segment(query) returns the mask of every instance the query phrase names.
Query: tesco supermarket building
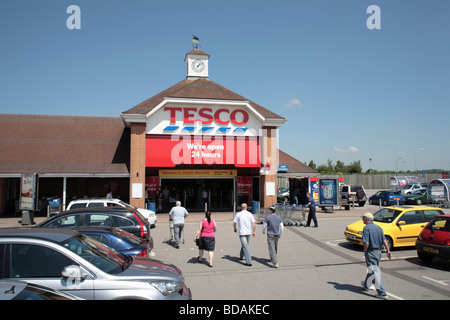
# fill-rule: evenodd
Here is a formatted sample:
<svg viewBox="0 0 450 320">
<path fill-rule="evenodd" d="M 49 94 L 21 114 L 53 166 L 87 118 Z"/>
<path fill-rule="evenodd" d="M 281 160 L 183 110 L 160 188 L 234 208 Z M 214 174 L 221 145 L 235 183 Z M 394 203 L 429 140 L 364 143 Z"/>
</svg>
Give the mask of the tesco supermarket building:
<svg viewBox="0 0 450 320">
<path fill-rule="evenodd" d="M 187 75 L 182 81 L 122 113 L 120 118 L 17 115 L 0 115 L 0 148 L 7 151 L 0 154 L 0 213 L 11 211 L 12 200 L 17 200 L 17 190 L 21 173 L 39 173 L 39 196 L 54 195 L 62 197 L 64 206 L 73 198 L 87 196 L 105 196 L 110 188 L 114 196 L 127 200 L 136 207 L 144 207 L 147 201 L 154 203 L 156 208 L 166 210 L 178 199 L 189 210 L 203 210 L 205 202 L 211 210 L 233 211 L 243 202 L 260 201 L 261 206 L 268 206 L 276 203 L 277 176 L 280 164 L 285 165 L 290 161 L 291 172 L 284 166 L 284 174 L 304 181 L 304 186 L 308 188 L 308 178 L 318 175 L 315 171 L 277 149 L 278 129 L 286 119 L 210 80 L 208 70 L 209 55 L 200 49 L 194 49 L 185 56 Z"/>
</svg>

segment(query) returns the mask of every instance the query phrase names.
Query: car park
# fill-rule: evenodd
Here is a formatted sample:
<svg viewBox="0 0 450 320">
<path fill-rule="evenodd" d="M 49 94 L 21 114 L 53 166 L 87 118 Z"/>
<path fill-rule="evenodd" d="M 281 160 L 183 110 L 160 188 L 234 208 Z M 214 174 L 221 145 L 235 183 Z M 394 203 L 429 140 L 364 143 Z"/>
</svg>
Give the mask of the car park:
<svg viewBox="0 0 450 320">
<path fill-rule="evenodd" d="M 157 217 L 154 211 L 146 209 L 140 208 L 136 208 L 123 201 L 119 199 L 111 198 L 113 199 L 103 198 L 83 198 L 81 199 L 72 200 L 68 205 L 66 209 L 68 210 L 80 208 L 95 207 L 120 207 L 125 208 L 134 209 L 138 210 L 140 214 L 149 221 L 151 228 L 156 227 Z"/>
<path fill-rule="evenodd" d="M 416 249 L 419 258 L 424 261 L 429 262 L 436 257 L 439 257 L 445 259 L 450 259 L 450 215 L 441 215 L 433 218 L 421 232 L 416 242 Z"/>
<path fill-rule="evenodd" d="M 153 243 L 152 239 L 148 240 L 141 238 L 117 228 L 105 227 L 78 227 L 73 229 L 100 242 L 105 245 L 106 245 L 123 254 L 145 258 L 149 258 L 151 250 L 153 249 Z"/>
<path fill-rule="evenodd" d="M 369 198 L 369 203 L 373 205 L 378 205 L 380 204 L 384 206 L 391 205 L 395 205 L 404 204 L 404 200 L 402 196 L 399 192 L 395 191 L 387 190 L 383 190 L 385 191 L 379 191 Z"/>
<path fill-rule="evenodd" d="M 0 279 L 0 300 L 59 300 L 57 301 L 65 300 L 84 300 L 70 294 L 57 291 L 47 287 L 45 287 L 24 281 L 12 280 L 6 280 Z"/>
<path fill-rule="evenodd" d="M 410 194 L 404 196 L 405 205 L 406 204 L 413 204 L 420 205 L 425 204 L 432 203 L 431 199 L 428 199 L 428 194 L 427 189 L 419 189 Z"/>
<path fill-rule="evenodd" d="M 150 227 L 148 222 L 136 209 L 132 209 L 115 207 L 93 207 L 89 208 L 83 208 L 70 210 L 62 212 L 59 214 L 51 217 L 37 225 L 36 227 L 57 228 L 68 228 L 92 226 L 96 227 L 100 226 L 105 227 L 115 227 L 145 239 L 150 239 Z"/>
<path fill-rule="evenodd" d="M 345 184 L 340 186 L 340 195 L 341 199 L 347 200 L 348 203 L 353 203 L 353 204 L 357 203 L 360 207 L 364 206 L 367 200 L 366 193 L 364 187 L 361 185 L 345 185 Z"/>
<path fill-rule="evenodd" d="M 415 246 L 417 238 L 425 225 L 433 218 L 443 214 L 440 208 L 424 206 L 390 206 L 382 209 L 374 213 L 374 223 L 382 228 L 390 248 L 396 247 Z M 359 245 L 363 245 L 362 240 L 363 229 L 365 225 L 361 219 L 347 226 L 344 232 L 346 240 Z"/>
<path fill-rule="evenodd" d="M 151 259 L 145 259 L 124 255 L 83 234 L 71 229 L 49 228 L 0 228 L 0 251 L 4 257 L 0 262 L 0 273 L 2 280 L 20 280 L 33 283 L 66 293 L 73 294 L 83 299 L 96 300 L 125 299 L 165 299 L 169 300 L 182 299 L 191 299 L 191 293 L 185 284 L 183 275 L 180 269 L 169 263 Z"/>
</svg>

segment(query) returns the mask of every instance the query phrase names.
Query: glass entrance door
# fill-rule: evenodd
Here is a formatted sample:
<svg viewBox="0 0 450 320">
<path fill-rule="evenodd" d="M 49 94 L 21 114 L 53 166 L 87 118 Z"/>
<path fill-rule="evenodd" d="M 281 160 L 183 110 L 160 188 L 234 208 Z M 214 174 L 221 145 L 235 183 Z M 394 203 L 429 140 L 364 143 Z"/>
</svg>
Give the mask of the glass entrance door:
<svg viewBox="0 0 450 320">
<path fill-rule="evenodd" d="M 163 190 L 167 188 L 170 192 L 169 202 L 164 209 L 165 213 L 169 211 L 171 207 L 175 205 L 175 201 L 179 200 L 184 207 L 189 211 L 204 211 L 206 202 L 211 211 L 233 211 L 233 193 L 234 189 L 233 184 L 234 180 L 232 178 L 216 179 L 167 179 L 161 178 L 161 189 Z"/>
</svg>

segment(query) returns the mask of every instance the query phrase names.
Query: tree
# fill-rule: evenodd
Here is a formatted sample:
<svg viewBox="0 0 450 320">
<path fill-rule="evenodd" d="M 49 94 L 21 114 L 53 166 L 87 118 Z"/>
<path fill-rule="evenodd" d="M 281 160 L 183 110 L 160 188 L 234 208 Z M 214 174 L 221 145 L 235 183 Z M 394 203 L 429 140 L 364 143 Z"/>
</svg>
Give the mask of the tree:
<svg viewBox="0 0 450 320">
<path fill-rule="evenodd" d="M 335 162 L 337 163 L 336 164 L 334 168 L 336 172 L 338 172 L 345 173 L 347 169 L 345 163 L 339 160 Z"/>
<path fill-rule="evenodd" d="M 347 167 L 347 169 L 348 173 L 352 174 L 353 173 L 361 173 L 362 171 L 361 161 L 359 159 L 358 161 L 354 161 L 350 163 Z"/>
<path fill-rule="evenodd" d="M 311 160 L 308 165 L 308 167 L 309 167 L 315 170 L 317 169 L 317 167 L 313 160 Z"/>
</svg>

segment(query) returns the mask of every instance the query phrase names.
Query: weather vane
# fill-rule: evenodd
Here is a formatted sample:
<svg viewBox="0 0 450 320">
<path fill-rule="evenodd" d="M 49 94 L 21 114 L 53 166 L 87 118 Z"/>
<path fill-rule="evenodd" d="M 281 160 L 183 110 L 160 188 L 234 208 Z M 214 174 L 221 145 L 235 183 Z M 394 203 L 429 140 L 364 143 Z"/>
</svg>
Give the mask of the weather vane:
<svg viewBox="0 0 450 320">
<path fill-rule="evenodd" d="M 196 50 L 197 49 L 202 46 L 200 46 L 200 41 L 198 37 L 194 35 L 193 36 L 193 40 L 192 38 L 193 46 Z"/>
</svg>

